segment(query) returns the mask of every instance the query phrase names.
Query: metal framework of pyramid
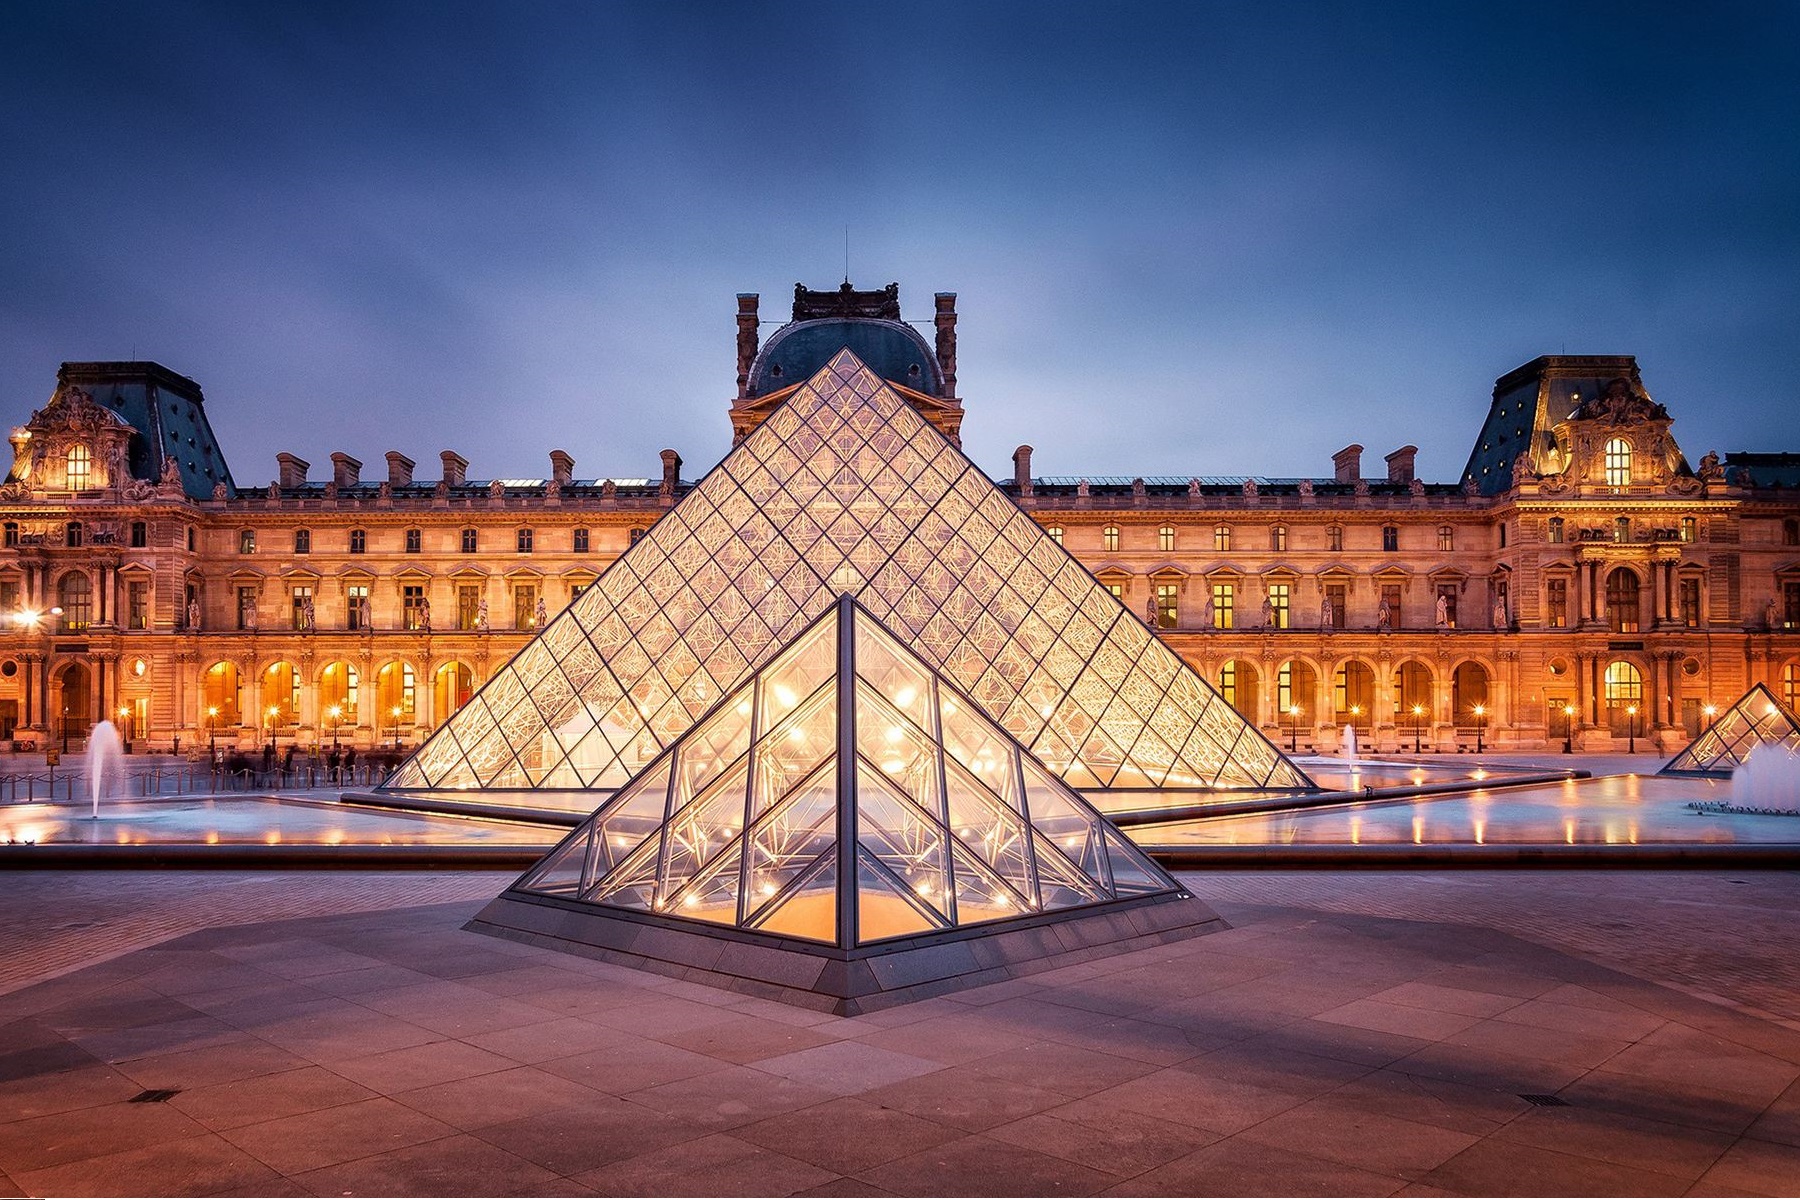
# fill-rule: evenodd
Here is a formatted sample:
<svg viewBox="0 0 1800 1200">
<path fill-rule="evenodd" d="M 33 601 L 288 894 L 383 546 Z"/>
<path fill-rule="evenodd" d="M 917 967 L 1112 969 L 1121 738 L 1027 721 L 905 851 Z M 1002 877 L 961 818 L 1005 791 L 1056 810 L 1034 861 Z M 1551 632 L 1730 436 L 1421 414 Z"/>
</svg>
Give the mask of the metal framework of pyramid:
<svg viewBox="0 0 1800 1200">
<path fill-rule="evenodd" d="M 1794 753 L 1800 753 L 1800 719 L 1783 705 L 1762 683 L 1756 683 L 1658 773 L 1666 775 L 1730 776 L 1735 768 L 1746 760 L 1754 746 L 1772 742 Z"/>
<path fill-rule="evenodd" d="M 383 786 L 398 791 L 456 790 L 464 803 L 491 793 L 530 791 L 537 806 L 588 809 L 592 804 L 559 791 L 621 788 L 842 593 L 851 595 L 1064 781 L 1077 788 L 1313 789 L 1310 781 L 901 397 L 845 350 L 800 388 L 439 729 Z"/>
<path fill-rule="evenodd" d="M 1072 953 L 1113 952 L 1220 928 L 1219 920 L 1056 776 L 846 595 L 749 680 L 733 691 L 474 920 L 470 928 L 552 944 L 844 1011 L 855 1011 L 1061 963 Z"/>
</svg>

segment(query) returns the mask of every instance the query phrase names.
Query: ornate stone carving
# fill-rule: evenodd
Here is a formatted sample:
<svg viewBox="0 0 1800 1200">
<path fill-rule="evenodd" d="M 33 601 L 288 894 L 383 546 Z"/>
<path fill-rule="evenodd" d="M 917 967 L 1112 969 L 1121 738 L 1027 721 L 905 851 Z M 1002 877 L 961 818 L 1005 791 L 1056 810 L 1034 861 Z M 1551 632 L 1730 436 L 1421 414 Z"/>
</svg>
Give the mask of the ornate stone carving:
<svg viewBox="0 0 1800 1200">
<path fill-rule="evenodd" d="M 502 480 L 496 479 L 490 482 L 488 491 L 490 499 L 496 501 L 503 501 L 505 497 L 505 485 Z"/>
<path fill-rule="evenodd" d="M 1425 491 L 1424 481 L 1415 477 L 1408 481 L 1408 488 L 1409 494 L 1413 499 L 1423 498 Z"/>
<path fill-rule="evenodd" d="M 1313 500 L 1315 495 L 1314 483 L 1309 479 L 1302 479 L 1298 486 L 1298 492 L 1300 499 L 1304 502 L 1309 502 Z"/>
<path fill-rule="evenodd" d="M 1698 473 L 1699 478 L 1705 482 L 1719 482 L 1725 479 L 1725 471 L 1720 458 L 1716 451 L 1709 451 L 1701 457 Z"/>
<path fill-rule="evenodd" d="M 1201 493 L 1201 486 L 1199 478 L 1190 478 L 1187 485 L 1187 494 L 1189 498 L 1198 498 Z"/>
<path fill-rule="evenodd" d="M 1242 494 L 1245 499 L 1253 501 L 1257 499 L 1259 494 L 1259 488 L 1257 483 L 1253 477 L 1245 480 L 1242 486 Z"/>
<path fill-rule="evenodd" d="M 1080 479 L 1077 485 L 1077 493 L 1078 497 L 1085 499 L 1089 497 L 1091 493 L 1090 485 L 1087 479 Z"/>
<path fill-rule="evenodd" d="M 222 480 L 215 483 L 211 493 L 211 498 L 215 501 L 224 501 L 228 499 L 229 495 L 227 486 Z"/>
</svg>

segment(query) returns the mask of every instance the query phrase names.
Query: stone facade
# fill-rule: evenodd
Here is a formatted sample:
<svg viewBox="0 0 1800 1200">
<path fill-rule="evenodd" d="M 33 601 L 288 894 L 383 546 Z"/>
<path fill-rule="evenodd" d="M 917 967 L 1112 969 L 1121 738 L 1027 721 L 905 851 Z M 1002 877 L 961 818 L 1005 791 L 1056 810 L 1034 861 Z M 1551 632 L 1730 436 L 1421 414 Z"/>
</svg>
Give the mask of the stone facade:
<svg viewBox="0 0 1800 1200">
<path fill-rule="evenodd" d="M 1621 748 L 1633 737 L 1672 749 L 1755 682 L 1792 703 L 1800 689 L 1800 455 L 1707 455 L 1691 467 L 1629 358 L 1544 357 L 1502 377 L 1464 478 L 1451 485 L 1418 480 L 1410 446 L 1389 455 L 1384 476 L 1363 476 L 1360 445 L 1345 448 L 1319 478 L 1083 479 L 1033 475 L 1031 447 L 1021 446 L 1001 487 L 1281 746 L 1335 748 L 1349 723 L 1365 748 L 1397 749 L 1487 746 Z M 12 435 L 16 462 L 1 493 L 0 737 L 40 745 L 110 716 L 137 742 L 350 744 L 417 743 L 686 492 L 679 455 L 665 450 L 658 478 L 580 479 L 568 454 L 553 450 L 545 480 L 468 480 L 463 456 L 443 450 L 441 479 L 415 481 L 413 459 L 390 450 L 385 479 L 363 480 L 360 461 L 338 452 L 329 479 L 309 479 L 307 462 L 285 453 L 268 487 L 242 490 L 208 454 L 199 386 L 152 364 L 69 364 L 51 401 Z M 954 411 L 954 311 L 947 293 L 938 297 L 935 391 L 915 400 L 941 430 Z M 117 380 L 143 378 L 171 413 L 198 424 L 190 459 L 158 451 L 176 437 Z M 739 297 L 739 385 L 757 362 L 753 297 Z M 731 414 L 739 437 L 762 415 L 758 397 L 739 397 Z"/>
</svg>

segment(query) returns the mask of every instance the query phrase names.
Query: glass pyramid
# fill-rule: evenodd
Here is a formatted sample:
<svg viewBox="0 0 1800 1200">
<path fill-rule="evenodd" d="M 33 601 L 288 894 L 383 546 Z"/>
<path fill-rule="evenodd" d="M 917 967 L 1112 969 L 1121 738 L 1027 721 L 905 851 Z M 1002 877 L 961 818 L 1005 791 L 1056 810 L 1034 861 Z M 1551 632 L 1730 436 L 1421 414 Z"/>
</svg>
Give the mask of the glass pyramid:
<svg viewBox="0 0 1800 1200">
<path fill-rule="evenodd" d="M 1783 706 L 1763 684 L 1754 685 L 1680 753 L 1665 766 L 1660 773 L 1674 775 L 1691 774 L 1728 776 L 1745 760 L 1756 745 L 1767 742 L 1782 746 L 1792 753 L 1800 753 L 1800 718 Z"/>
<path fill-rule="evenodd" d="M 850 594 L 1050 769 L 1075 788 L 1310 789 L 1310 781 L 915 410 L 846 350 L 803 385 L 437 731 L 385 785 L 389 789 L 539 790 L 607 789 L 623 786 L 842 593 Z"/>
<path fill-rule="evenodd" d="M 846 596 L 701 720 L 512 887 L 514 891 L 670 916 L 846 948 L 1136 897 L 1180 892 L 1180 887 L 1079 796 Z"/>
</svg>

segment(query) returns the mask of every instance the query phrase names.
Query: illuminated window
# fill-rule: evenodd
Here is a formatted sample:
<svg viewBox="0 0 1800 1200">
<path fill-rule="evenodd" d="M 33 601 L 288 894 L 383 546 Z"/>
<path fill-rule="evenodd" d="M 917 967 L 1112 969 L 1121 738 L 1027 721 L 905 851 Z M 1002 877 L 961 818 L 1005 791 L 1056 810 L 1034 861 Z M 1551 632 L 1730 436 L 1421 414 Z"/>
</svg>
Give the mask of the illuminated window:
<svg viewBox="0 0 1800 1200">
<path fill-rule="evenodd" d="M 1614 519 L 1613 540 L 1617 543 L 1625 543 L 1631 541 L 1631 528 L 1629 518 L 1620 516 Z"/>
<path fill-rule="evenodd" d="M 334 662 L 324 666 L 320 676 L 320 692 L 321 714 L 328 728 L 335 733 L 345 726 L 355 727 L 358 719 L 359 673 L 355 667 L 345 662 Z"/>
<path fill-rule="evenodd" d="M 1179 621 L 1179 606 L 1178 595 L 1179 585 L 1171 583 L 1160 583 L 1155 586 L 1155 599 L 1159 628 L 1177 628 Z"/>
<path fill-rule="evenodd" d="M 367 585 L 349 585 L 346 590 L 347 600 L 347 629 L 358 630 L 370 628 L 369 589 Z"/>
<path fill-rule="evenodd" d="M 1640 628 L 1640 582 L 1635 572 L 1628 568 L 1620 567 L 1611 572 L 1606 582 L 1606 603 L 1610 627 L 1615 632 L 1627 633 L 1638 632 Z"/>
<path fill-rule="evenodd" d="M 1632 459 L 1632 448 L 1629 442 L 1622 438 L 1612 438 L 1606 442 L 1603 449 L 1605 483 L 1611 487 L 1627 487 L 1631 481 Z"/>
<path fill-rule="evenodd" d="M 349 535 L 349 554 L 362 554 L 366 552 L 367 537 L 365 529 L 352 529 Z"/>
<path fill-rule="evenodd" d="M 1120 529 L 1114 525 L 1108 525 L 1102 530 L 1103 549 L 1109 552 L 1115 552 L 1119 550 L 1120 544 Z"/>
<path fill-rule="evenodd" d="M 534 530 L 529 527 L 520 527 L 516 532 L 516 552 L 523 554 L 533 553 L 534 543 Z"/>
<path fill-rule="evenodd" d="M 1290 629 L 1290 585 L 1283 583 L 1269 585 L 1268 592 L 1271 608 L 1270 626 L 1275 629 Z"/>
<path fill-rule="evenodd" d="M 1565 522 L 1563 517 L 1551 517 L 1548 522 L 1548 530 L 1547 537 L 1549 542 L 1553 544 L 1560 544 L 1564 542 L 1565 534 Z"/>
<path fill-rule="evenodd" d="M 416 554 L 421 552 L 422 546 L 422 531 L 417 528 L 408 528 L 404 534 L 404 552 L 408 554 Z"/>
<path fill-rule="evenodd" d="M 1117 583 L 1107 583 L 1103 585 L 1110 594 L 1116 599 L 1123 602 L 1124 598 L 1124 585 Z"/>
<path fill-rule="evenodd" d="M 1234 627 L 1234 585 L 1227 583 L 1214 583 L 1212 587 L 1213 609 L 1213 624 L 1216 629 L 1230 629 Z"/>
<path fill-rule="evenodd" d="M 457 588 L 457 628 L 464 631 L 475 630 L 478 626 L 482 587 L 474 584 L 460 584 Z"/>
<path fill-rule="evenodd" d="M 1443 525 L 1438 528 L 1438 546 L 1440 551 L 1450 552 L 1454 550 L 1454 531 L 1452 526 Z"/>
<path fill-rule="evenodd" d="M 1277 552 L 1284 552 L 1287 547 L 1287 528 L 1281 525 L 1277 525 L 1270 528 L 1270 550 Z"/>
<path fill-rule="evenodd" d="M 402 585 L 402 606 L 403 628 L 410 630 L 418 630 L 425 628 L 426 593 L 423 585 Z"/>
<path fill-rule="evenodd" d="M 306 610 L 313 597 L 313 588 L 309 585 L 300 585 L 292 587 L 291 604 L 291 629 L 300 630 L 307 628 L 306 619 Z"/>
<path fill-rule="evenodd" d="M 1789 630 L 1800 629 L 1800 581 L 1782 581 L 1782 591 L 1783 629 Z"/>
<path fill-rule="evenodd" d="M 1339 526 L 1330 526 L 1327 531 L 1328 551 L 1333 552 L 1343 552 L 1343 529 Z"/>
<path fill-rule="evenodd" d="M 58 585 L 58 603 L 62 610 L 59 620 L 59 632 L 70 633 L 86 631 L 91 620 L 92 589 L 91 582 L 85 573 L 74 571 L 63 576 Z"/>
<path fill-rule="evenodd" d="M 297 529 L 294 533 L 294 554 L 309 554 L 311 549 L 311 533 L 309 529 Z"/>
<path fill-rule="evenodd" d="M 1697 539 L 1697 519 L 1690 516 L 1682 518 L 1681 531 L 1681 541 L 1685 543 L 1694 543 Z M 1796 524 L 1793 520 L 1784 523 L 1784 534 L 1793 532 Z M 1794 545 L 1797 541 L 1789 540 L 1785 544 Z"/>
<path fill-rule="evenodd" d="M 88 447 L 79 444 L 74 446 L 66 453 L 66 477 L 67 487 L 71 490 L 82 490 L 90 487 L 92 457 Z"/>
<path fill-rule="evenodd" d="M 1170 552 L 1174 550 L 1176 545 L 1176 532 L 1174 527 L 1170 525 L 1164 525 L 1159 528 L 1158 535 L 1158 542 L 1159 550 L 1163 552 Z"/>
<path fill-rule="evenodd" d="M 514 629 L 527 630 L 534 628 L 536 623 L 535 612 L 538 592 L 535 585 L 523 584 L 514 586 Z"/>
<path fill-rule="evenodd" d="M 1226 662 L 1221 669 L 1219 692 L 1228 704 L 1234 707 L 1238 707 L 1238 675 L 1236 660 Z"/>
<path fill-rule="evenodd" d="M 243 554 L 253 554 L 256 549 L 256 532 L 251 529 L 240 530 L 239 543 L 239 552 Z"/>
<path fill-rule="evenodd" d="M 1553 579 L 1546 582 L 1547 626 L 1554 628 L 1566 628 L 1568 624 L 1568 580 Z"/>
<path fill-rule="evenodd" d="M 461 552 L 467 554 L 476 553 L 478 548 L 478 531 L 473 528 L 466 528 L 461 531 Z"/>
<path fill-rule="evenodd" d="M 1228 552 L 1231 547 L 1231 528 L 1227 525 L 1219 525 L 1214 528 L 1213 535 L 1215 552 Z"/>
<path fill-rule="evenodd" d="M 1382 528 L 1382 547 L 1385 552 L 1398 552 L 1399 530 L 1397 526 L 1387 525 Z"/>
<path fill-rule="evenodd" d="M 1055 542 L 1059 545 L 1064 545 L 1064 528 L 1060 526 L 1050 526 L 1046 528 L 1046 534 Z"/>
<path fill-rule="evenodd" d="M 1800 708 L 1800 663 L 1790 662 L 1783 667 L 1781 682 L 1783 700 L 1791 712 Z"/>
<path fill-rule="evenodd" d="M 1615 661 L 1608 664 L 1605 671 L 1605 699 L 1609 706 L 1624 705 L 1639 702 L 1642 698 L 1642 675 L 1635 666 L 1625 661 Z"/>
</svg>

